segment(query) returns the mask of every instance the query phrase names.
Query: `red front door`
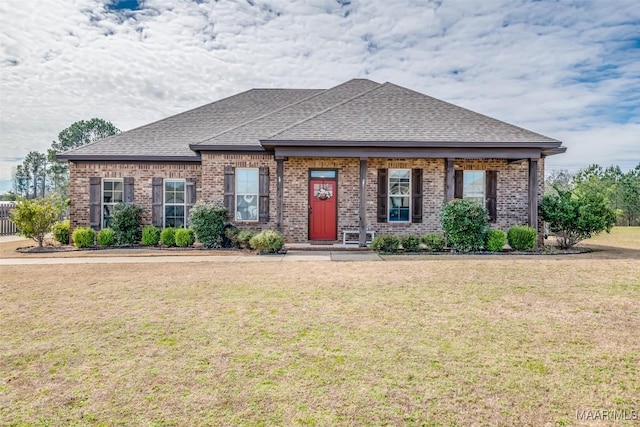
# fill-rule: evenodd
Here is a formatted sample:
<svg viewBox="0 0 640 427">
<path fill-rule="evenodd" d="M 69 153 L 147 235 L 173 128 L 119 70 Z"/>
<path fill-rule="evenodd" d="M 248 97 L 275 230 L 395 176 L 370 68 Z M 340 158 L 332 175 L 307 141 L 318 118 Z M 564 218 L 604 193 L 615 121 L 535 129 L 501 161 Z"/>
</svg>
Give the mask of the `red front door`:
<svg viewBox="0 0 640 427">
<path fill-rule="evenodd" d="M 336 180 L 318 179 L 310 179 L 309 184 L 309 240 L 337 240 L 337 184 Z"/>
</svg>

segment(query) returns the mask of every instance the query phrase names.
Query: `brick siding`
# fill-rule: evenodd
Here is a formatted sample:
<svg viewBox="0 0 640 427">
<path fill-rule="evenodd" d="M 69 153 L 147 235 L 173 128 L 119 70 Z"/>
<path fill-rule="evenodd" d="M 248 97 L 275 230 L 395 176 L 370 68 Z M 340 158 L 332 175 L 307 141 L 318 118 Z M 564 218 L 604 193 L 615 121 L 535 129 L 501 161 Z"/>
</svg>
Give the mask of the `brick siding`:
<svg viewBox="0 0 640 427">
<path fill-rule="evenodd" d="M 151 204 L 152 178 L 156 176 L 166 178 L 195 178 L 197 199 L 222 203 L 224 191 L 224 167 L 228 165 L 236 167 L 269 167 L 270 186 L 269 211 L 269 221 L 265 223 L 232 221 L 240 228 L 251 229 L 276 228 L 277 206 L 276 162 L 272 155 L 263 154 L 215 154 L 203 153 L 201 164 L 124 163 L 70 163 L 71 180 L 70 191 L 71 202 L 70 215 L 72 228 L 89 225 L 89 177 L 96 176 L 107 178 L 134 177 L 134 201 L 145 209 L 143 220 L 145 224 L 151 223 Z M 440 231 L 439 214 L 445 198 L 445 159 L 368 159 L 366 216 L 368 229 L 374 229 L 377 233 L 418 234 Z M 291 158 L 284 162 L 284 195 L 283 230 L 287 242 L 306 242 L 308 238 L 308 176 L 310 168 L 325 168 L 338 170 L 338 239 L 344 229 L 358 229 L 359 205 L 359 159 L 342 159 Z M 423 222 L 418 224 L 406 223 L 377 223 L 377 168 L 400 169 L 422 168 L 423 172 Z M 512 164 L 502 159 L 480 159 L 476 160 L 455 160 L 455 169 L 497 170 L 497 220 L 494 226 L 506 231 L 510 226 L 528 223 L 528 166 L 526 161 Z M 544 159 L 538 161 L 538 197 L 542 197 L 544 189 Z M 542 222 L 538 221 L 538 230 L 542 230 Z"/>
</svg>

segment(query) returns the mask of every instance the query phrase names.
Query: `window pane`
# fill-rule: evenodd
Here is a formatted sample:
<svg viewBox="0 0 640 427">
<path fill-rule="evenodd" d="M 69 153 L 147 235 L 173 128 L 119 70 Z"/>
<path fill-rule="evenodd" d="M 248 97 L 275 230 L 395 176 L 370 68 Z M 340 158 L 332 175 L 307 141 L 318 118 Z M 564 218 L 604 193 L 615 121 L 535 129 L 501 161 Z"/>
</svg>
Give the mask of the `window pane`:
<svg viewBox="0 0 640 427">
<path fill-rule="evenodd" d="M 332 170 L 315 170 L 310 172 L 310 177 L 313 178 L 336 178 L 336 171 Z"/>
<path fill-rule="evenodd" d="M 184 192 L 176 192 L 174 195 L 174 203 L 184 203 Z"/>
<path fill-rule="evenodd" d="M 463 199 L 478 199 L 482 202 L 484 199 L 484 171 L 464 171 L 463 180 Z"/>
<path fill-rule="evenodd" d="M 175 190 L 175 181 L 167 181 L 169 180 L 165 181 L 165 191 L 169 192 Z"/>
<path fill-rule="evenodd" d="M 119 181 L 114 181 L 113 184 L 113 189 L 118 191 L 122 191 L 123 189 L 123 182 Z"/>
<path fill-rule="evenodd" d="M 258 194 L 258 169 L 241 168 L 236 169 L 236 194 Z"/>
<path fill-rule="evenodd" d="M 114 192 L 113 195 L 113 202 L 116 203 L 123 202 L 123 193 L 121 192 Z"/>
<path fill-rule="evenodd" d="M 165 206 L 165 217 L 171 217 L 175 216 L 175 206 Z"/>
<path fill-rule="evenodd" d="M 253 195 L 236 195 L 236 220 L 253 221 L 258 221 L 258 197 Z"/>
<path fill-rule="evenodd" d="M 184 192 L 184 185 L 185 185 L 184 181 L 174 181 L 174 187 L 175 191 L 182 192 Z"/>
<path fill-rule="evenodd" d="M 391 170 L 390 171 L 390 179 L 406 180 L 408 182 L 410 175 L 410 170 L 393 169 Z"/>
<path fill-rule="evenodd" d="M 113 189 L 113 183 L 114 182 L 105 180 L 104 182 L 103 180 L 103 188 L 105 191 L 109 191 Z"/>
<path fill-rule="evenodd" d="M 103 203 L 111 203 L 112 201 L 112 192 L 108 191 L 105 191 L 103 194 Z"/>
<path fill-rule="evenodd" d="M 397 195 L 409 195 L 410 192 L 409 183 L 394 182 L 390 182 L 390 194 Z"/>
</svg>

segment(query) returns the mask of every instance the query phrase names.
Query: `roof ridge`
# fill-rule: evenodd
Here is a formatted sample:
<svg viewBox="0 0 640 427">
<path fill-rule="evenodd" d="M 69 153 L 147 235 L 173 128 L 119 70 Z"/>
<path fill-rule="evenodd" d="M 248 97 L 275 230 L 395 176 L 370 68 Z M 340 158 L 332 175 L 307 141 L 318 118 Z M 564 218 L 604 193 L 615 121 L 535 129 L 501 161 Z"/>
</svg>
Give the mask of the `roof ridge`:
<svg viewBox="0 0 640 427">
<path fill-rule="evenodd" d="M 242 123 L 239 125 L 230 128 L 216 134 L 208 137 L 190 145 L 199 145 L 202 143 L 229 133 L 235 130 L 257 121 L 265 118 L 271 115 L 281 111 L 285 109 L 296 105 L 323 94 L 327 91 L 332 89 L 325 89 L 318 93 L 309 96 L 299 101 L 289 104 L 271 112 L 263 114 L 263 115 L 258 117 Z M 258 90 L 263 90 L 261 89 L 255 89 Z"/>
<path fill-rule="evenodd" d="M 308 117 L 282 129 L 265 139 L 270 139 L 305 122 L 317 117 L 330 111 L 343 105 L 369 93 L 382 88 L 388 83 L 383 83 L 371 89 L 364 91 L 364 92 L 352 97 L 345 100 Z M 361 79 L 364 80 L 369 80 L 367 79 Z"/>
<path fill-rule="evenodd" d="M 372 80 L 366 79 L 352 79 L 327 89 L 325 89 L 318 93 L 310 96 L 301 100 L 287 105 L 256 118 L 242 123 L 241 124 L 221 132 L 206 138 L 191 145 L 199 145 L 206 141 L 208 141 L 219 137 L 241 128 L 247 125 L 258 121 L 280 112 L 288 108 L 295 106 L 319 96 L 323 95 L 329 91 L 345 85 L 355 80 Z M 307 117 L 312 119 L 313 116 Z"/>
</svg>

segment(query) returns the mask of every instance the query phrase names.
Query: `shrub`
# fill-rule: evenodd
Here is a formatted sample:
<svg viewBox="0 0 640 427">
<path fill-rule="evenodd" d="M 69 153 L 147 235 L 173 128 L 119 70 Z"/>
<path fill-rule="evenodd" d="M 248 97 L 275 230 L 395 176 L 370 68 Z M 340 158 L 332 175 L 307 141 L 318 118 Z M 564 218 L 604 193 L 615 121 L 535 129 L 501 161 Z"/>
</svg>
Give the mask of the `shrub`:
<svg viewBox="0 0 640 427">
<path fill-rule="evenodd" d="M 176 229 L 175 234 L 175 242 L 176 246 L 181 247 L 185 247 L 193 245 L 195 239 L 194 234 L 192 230 L 188 228 L 179 228 L 181 229 Z"/>
<path fill-rule="evenodd" d="M 168 247 L 172 247 L 176 246 L 176 238 L 175 240 L 176 229 L 172 227 L 169 227 L 162 230 L 160 236 L 160 242 L 164 245 Z"/>
<path fill-rule="evenodd" d="M 379 252 L 386 253 L 397 253 L 400 244 L 400 240 L 396 236 L 392 235 L 377 235 L 373 240 L 371 244 L 371 248 Z"/>
<path fill-rule="evenodd" d="M 548 194 L 543 197 L 540 207 L 541 218 L 549 224 L 549 228 L 557 237 L 560 248 L 569 249 L 579 242 L 605 231 L 609 232 L 615 223 L 616 218 L 615 211 L 610 207 L 606 198 L 602 193 L 594 191 L 575 192 L 570 190 L 563 190 L 556 188 L 557 194 Z"/>
<path fill-rule="evenodd" d="M 119 203 L 114 208 L 110 227 L 114 232 L 116 242 L 121 245 L 134 244 L 138 243 L 141 239 L 142 217 L 143 209 L 141 206 L 134 203 Z"/>
<path fill-rule="evenodd" d="M 282 234 L 277 231 L 267 229 L 255 234 L 250 240 L 250 246 L 260 254 L 277 253 L 281 251 L 284 246 L 284 238 Z"/>
<path fill-rule="evenodd" d="M 409 234 L 401 237 L 400 242 L 404 250 L 408 252 L 415 252 L 420 250 L 421 241 L 420 237 L 415 235 Z"/>
<path fill-rule="evenodd" d="M 142 236 L 141 241 L 142 245 L 147 246 L 154 246 L 158 244 L 160 240 L 160 236 L 161 230 L 157 227 L 153 225 L 147 225 L 142 230 Z"/>
<path fill-rule="evenodd" d="M 106 228 L 99 231 L 97 237 L 97 242 L 99 246 L 113 246 L 116 242 L 114 229 Z"/>
<path fill-rule="evenodd" d="M 509 244 L 513 249 L 521 251 L 530 249 L 535 246 L 537 237 L 537 233 L 535 229 L 531 227 L 527 226 L 514 226 L 509 229 L 507 235 L 507 240 Z"/>
<path fill-rule="evenodd" d="M 484 246 L 486 250 L 493 252 L 501 252 L 504 247 L 506 238 L 506 234 L 504 231 L 496 229 L 492 229 L 487 232 L 486 237 L 485 245 Z"/>
<path fill-rule="evenodd" d="M 189 216 L 189 223 L 197 239 L 203 246 L 208 248 L 221 246 L 225 233 L 224 229 L 227 216 L 227 211 L 225 207 L 217 204 L 204 202 L 197 202 L 190 211 Z"/>
<path fill-rule="evenodd" d="M 449 246 L 458 251 L 467 252 L 478 250 L 484 245 L 485 235 L 488 228 L 488 214 L 486 208 L 477 202 L 461 199 L 455 199 L 445 204 L 442 209 L 440 217 L 441 224 L 446 236 Z"/>
<path fill-rule="evenodd" d="M 68 245 L 70 241 L 70 220 L 66 220 L 56 223 L 52 228 L 52 234 L 54 239 L 58 242 L 64 245 Z"/>
<path fill-rule="evenodd" d="M 239 231 L 236 237 L 236 241 L 239 248 L 244 249 L 249 249 L 251 246 L 250 242 L 253 237 L 257 234 L 255 231 L 249 230 L 242 230 L 240 231 Z"/>
<path fill-rule="evenodd" d="M 240 230 L 232 224 L 226 224 L 223 229 L 224 235 L 222 241 L 222 247 L 227 248 L 233 248 L 238 247 L 237 242 L 237 236 Z"/>
<path fill-rule="evenodd" d="M 88 227 L 78 227 L 73 231 L 72 236 L 73 243 L 75 247 L 80 248 L 90 247 L 94 245 L 95 237 L 95 232 L 92 228 Z"/>
<path fill-rule="evenodd" d="M 58 220 L 59 215 L 64 211 L 64 206 L 62 200 L 58 197 L 48 197 L 29 200 L 21 198 L 15 207 L 11 209 L 9 215 L 11 220 L 16 226 L 17 230 L 17 234 L 34 240 L 38 243 L 38 247 L 43 247 L 43 242 L 46 234 L 51 232 L 53 226 Z"/>
<path fill-rule="evenodd" d="M 433 251 L 442 251 L 446 244 L 445 237 L 438 233 L 430 233 L 423 236 L 422 240 L 428 250 Z"/>
</svg>

